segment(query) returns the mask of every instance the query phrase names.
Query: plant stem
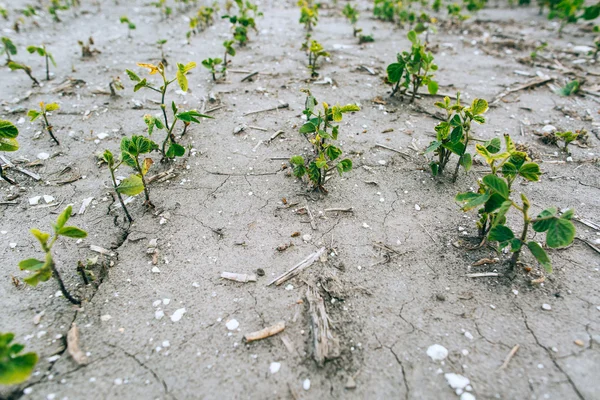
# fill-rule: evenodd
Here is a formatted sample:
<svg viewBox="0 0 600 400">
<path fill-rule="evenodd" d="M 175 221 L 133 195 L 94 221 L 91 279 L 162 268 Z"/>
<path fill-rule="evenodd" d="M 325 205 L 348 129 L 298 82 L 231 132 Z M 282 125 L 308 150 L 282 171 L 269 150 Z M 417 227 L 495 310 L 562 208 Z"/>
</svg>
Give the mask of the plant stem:
<svg viewBox="0 0 600 400">
<path fill-rule="evenodd" d="M 53 128 L 49 123 L 45 110 L 42 114 L 44 119 L 45 125 L 46 130 L 47 130 L 51 137 L 56 143 L 58 145 L 60 145 L 59 141 L 56 138 L 53 133 Z"/>
<path fill-rule="evenodd" d="M 84 266 L 83 265 L 81 261 L 79 261 L 78 264 L 77 270 L 80 274 L 83 281 L 86 286 L 89 285 L 89 281 L 86 275 Z"/>
<path fill-rule="evenodd" d="M 24 69 L 24 70 L 29 77 L 34 83 L 34 85 L 39 86 L 40 86 L 39 82 L 36 78 L 32 76 L 31 69 L 27 68 L 29 69 Z"/>
<path fill-rule="evenodd" d="M 130 223 L 132 223 L 133 219 L 129 213 L 123 200 L 121 194 L 118 190 L 115 177 L 113 168 L 109 165 L 109 168 L 113 185 L 115 191 L 117 195 L 119 201 L 126 215 L 126 216 Z"/>
<path fill-rule="evenodd" d="M 526 239 L 527 239 L 528 228 L 531 221 L 530 221 L 526 212 L 523 214 L 524 218 L 524 225 L 522 233 L 520 238 L 521 242 L 521 247 L 515 252 L 511 258 L 510 263 L 511 270 L 513 270 L 517 263 L 519 259 L 521 251 Z"/>
<path fill-rule="evenodd" d="M 47 53 L 46 52 L 45 48 L 44 46 L 45 56 L 46 74 L 46 80 L 48 81 L 50 80 L 49 71 L 49 58 Z"/>
<path fill-rule="evenodd" d="M 141 167 L 140 166 L 138 156 L 134 157 L 137 172 L 139 173 L 143 184 L 146 202 L 149 206 L 151 204 L 149 196 L 149 191 L 148 191 L 144 175 Z M 164 148 L 164 143 L 163 146 Z"/>
<path fill-rule="evenodd" d="M 66 288 L 62 279 L 50 254 L 49 252 L 48 254 L 50 259 L 49 262 L 50 266 L 54 276 L 57 280 L 59 284 L 60 289 L 65 298 L 66 298 L 73 304 L 79 305 L 81 304 L 81 300 L 75 298 L 70 294 Z"/>
</svg>

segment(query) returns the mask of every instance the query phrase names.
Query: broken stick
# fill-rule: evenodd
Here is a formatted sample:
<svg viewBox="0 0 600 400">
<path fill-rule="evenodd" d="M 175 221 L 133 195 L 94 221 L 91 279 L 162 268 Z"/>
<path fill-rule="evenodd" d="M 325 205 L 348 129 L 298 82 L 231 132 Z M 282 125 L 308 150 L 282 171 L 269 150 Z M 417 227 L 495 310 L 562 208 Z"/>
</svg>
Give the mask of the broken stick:
<svg viewBox="0 0 600 400">
<path fill-rule="evenodd" d="M 406 153 L 396 149 L 390 147 L 382 144 L 377 143 L 376 142 L 375 147 L 378 147 L 386 149 L 410 158 L 410 155 Z"/>
<path fill-rule="evenodd" d="M 340 345 L 339 341 L 333 334 L 330 318 L 328 316 L 325 307 L 325 302 L 318 292 L 317 287 L 309 286 L 306 293 L 306 297 L 309 304 L 309 310 L 311 325 L 312 338 L 314 347 L 313 352 L 313 356 L 319 367 L 323 366 L 326 360 L 330 360 L 340 356 Z"/>
<path fill-rule="evenodd" d="M 250 342 L 267 338 L 281 332 L 285 329 L 285 321 L 281 321 L 276 324 L 272 326 L 265 328 L 261 330 L 244 335 L 246 342 Z"/>
<path fill-rule="evenodd" d="M 498 371 L 506 368 L 513 357 L 516 353 L 520 347 L 520 345 L 518 344 L 514 346 L 505 359 L 505 360 L 502 365 L 498 368 Z"/>
<path fill-rule="evenodd" d="M 252 282 L 256 282 L 258 277 L 254 274 L 242 274 L 238 273 L 222 272 L 221 274 L 221 278 L 234 281 L 243 283 Z"/>
<path fill-rule="evenodd" d="M 259 110 L 247 112 L 242 115 L 245 116 L 253 114 L 265 112 L 272 111 L 280 109 L 289 108 L 289 104 L 288 103 L 284 103 L 277 106 L 266 109 Z"/>
<path fill-rule="evenodd" d="M 501 99 L 510 94 L 515 92 L 534 87 L 542 85 L 552 81 L 553 78 L 546 76 L 547 77 L 535 78 L 523 84 L 511 89 L 507 89 L 496 96 L 490 105 L 494 105 L 498 103 Z"/>
<path fill-rule="evenodd" d="M 325 252 L 325 247 L 321 247 L 317 252 L 313 253 L 307 257 L 299 263 L 292 267 L 290 270 L 276 278 L 267 285 L 268 287 L 274 283 L 278 286 L 290 279 L 296 276 L 305 269 L 310 266 L 322 256 Z"/>
</svg>

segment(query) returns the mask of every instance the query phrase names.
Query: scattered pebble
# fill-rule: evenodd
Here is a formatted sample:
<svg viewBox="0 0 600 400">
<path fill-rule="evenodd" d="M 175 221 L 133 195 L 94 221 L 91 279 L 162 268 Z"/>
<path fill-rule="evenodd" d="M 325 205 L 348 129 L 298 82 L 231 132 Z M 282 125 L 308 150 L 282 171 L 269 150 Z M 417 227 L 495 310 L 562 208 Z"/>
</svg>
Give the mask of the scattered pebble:
<svg viewBox="0 0 600 400">
<path fill-rule="evenodd" d="M 117 385 L 121 385 L 123 382 L 124 381 L 120 378 L 116 378 L 114 381 L 114 384 Z"/>
<path fill-rule="evenodd" d="M 231 331 L 232 331 L 236 330 L 239 326 L 239 322 L 235 319 L 230 319 L 226 324 L 227 329 Z"/>
<path fill-rule="evenodd" d="M 157 310 L 155 313 L 155 319 L 160 320 L 165 316 L 164 311 L 160 310 Z"/>
<path fill-rule="evenodd" d="M 472 340 L 473 340 L 474 336 L 473 338 L 473 335 L 469 332 L 468 331 L 464 333 L 464 335 L 467 339 Z"/>
<path fill-rule="evenodd" d="M 355 379 L 351 376 L 349 376 L 346 382 L 345 387 L 347 389 L 355 389 L 357 386 Z"/>
<path fill-rule="evenodd" d="M 307 391 L 309 390 L 311 386 L 311 382 L 308 378 L 303 381 L 303 388 L 306 392 Z"/>
<path fill-rule="evenodd" d="M 456 390 L 457 389 L 463 390 L 470 384 L 470 380 L 464 376 L 453 373 L 447 373 L 444 375 L 448 383 L 452 388 Z"/>
<path fill-rule="evenodd" d="M 469 392 L 465 392 L 461 394 L 460 399 L 461 400 L 476 400 L 476 397 L 470 393 Z"/>
<path fill-rule="evenodd" d="M 109 321 L 112 317 L 111 316 L 107 314 L 108 315 L 103 315 L 100 317 L 101 321 L 105 322 Z"/>
<path fill-rule="evenodd" d="M 575 340 L 574 342 L 577 346 L 584 347 L 585 345 L 584 341 L 579 339 Z"/>
<path fill-rule="evenodd" d="M 312 238 L 313 237 L 309 234 L 304 234 L 302 238 L 304 242 L 309 242 Z"/>
<path fill-rule="evenodd" d="M 37 155 L 38 160 L 39 159 L 42 160 L 46 160 L 51 156 L 48 153 L 42 152 Z"/>
<path fill-rule="evenodd" d="M 427 350 L 427 355 L 434 361 L 440 361 L 445 359 L 448 355 L 448 351 L 444 346 L 437 344 L 432 344 Z"/>
<path fill-rule="evenodd" d="M 46 204 L 49 204 L 51 203 L 56 199 L 52 196 L 48 195 L 43 195 L 43 198 Z"/>
<path fill-rule="evenodd" d="M 294 286 L 292 284 L 288 284 L 287 286 L 286 284 L 285 290 L 286 290 L 290 291 L 294 289 Z"/>
<path fill-rule="evenodd" d="M 271 374 L 275 374 L 276 373 L 280 370 L 281 366 L 281 363 L 277 362 L 272 362 L 270 365 L 269 369 Z"/>
<path fill-rule="evenodd" d="M 545 303 L 543 304 L 542 304 L 541 308 L 546 311 L 550 311 L 552 309 L 550 305 Z"/>
<path fill-rule="evenodd" d="M 160 269 L 158 267 L 154 266 L 151 271 L 153 272 L 151 273 L 160 273 Z"/>
<path fill-rule="evenodd" d="M 29 198 L 29 204 L 33 206 L 34 205 L 38 205 L 41 198 L 41 196 L 35 196 L 31 198 Z"/>
<path fill-rule="evenodd" d="M 170 317 L 172 322 L 178 322 L 183 316 L 186 312 L 186 309 L 184 308 L 179 308 L 181 309 L 177 309 Z"/>
</svg>

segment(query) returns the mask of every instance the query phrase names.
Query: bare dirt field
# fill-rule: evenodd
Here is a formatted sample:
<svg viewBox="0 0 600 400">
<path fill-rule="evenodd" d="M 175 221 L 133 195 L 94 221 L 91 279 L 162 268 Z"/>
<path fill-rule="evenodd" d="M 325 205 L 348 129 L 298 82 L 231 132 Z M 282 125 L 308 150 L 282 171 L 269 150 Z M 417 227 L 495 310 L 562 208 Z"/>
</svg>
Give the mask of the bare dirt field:
<svg viewBox="0 0 600 400">
<path fill-rule="evenodd" d="M 473 126 L 474 134 L 485 141 L 508 133 L 541 165 L 541 182 L 515 182 L 515 189 L 529 197 L 534 215 L 549 206 L 575 209 L 576 240 L 566 249 L 547 249 L 555 270 L 549 275 L 526 251 L 514 277 L 506 273 L 509 255 L 496 251 L 493 243 L 469 251 L 477 242 L 476 211 L 462 212 L 454 198 L 457 193 L 474 189 L 487 168 L 476 158 L 472 169 L 453 183 L 448 177 L 432 178 L 424 151 L 434 137 L 441 112 L 433 104 L 442 97 L 422 94 L 412 104 L 398 96 L 391 98 L 384 72 L 398 52 L 410 49 L 406 28 L 372 18 L 373 2 L 355 1 L 361 15 L 358 25 L 376 41 L 360 45 L 340 10 L 347 2 L 325 2 L 312 35 L 332 54 L 322 62 L 318 78 L 311 80 L 305 52 L 299 49 L 305 36 L 295 1 L 261 1 L 257 29 L 232 60 L 226 82 L 214 83 L 201 60 L 222 55 L 222 42 L 231 37 L 230 21 L 218 17 L 213 26 L 186 40 L 190 10 L 176 9 L 167 21 L 144 0 L 87 2 L 75 10 L 59 11 L 59 24 L 42 11 L 15 33 L 10 21 L 0 21 L 4 35 L 10 36 L 20 52 L 12 57 L 31 66 L 43 86 L 34 88 L 24 72 L 0 67 L 0 119 L 10 120 L 20 129 L 18 152 L 1 154 L 16 166 L 5 170 L 19 185 L 0 182 L 0 332 L 15 332 L 15 340 L 41 358 L 27 383 L 0 388 L 0 397 L 10 399 L 441 399 L 600 399 L 600 264 L 599 249 L 600 197 L 598 65 L 576 46 L 592 46 L 595 33 L 583 22 L 567 25 L 559 39 L 557 23 L 538 13 L 538 7 L 492 3 L 459 25 L 448 23 L 446 12 L 438 14 L 441 22 L 428 39 L 438 67 L 439 93 L 460 94 L 466 104 L 479 97 L 491 103 L 484 125 Z M 168 75 L 175 75 L 176 63 L 199 63 L 189 74 L 189 92 L 170 90 L 167 96 L 185 110 L 196 109 L 215 117 L 190 126 L 180 143 L 191 150 L 173 162 L 162 162 L 158 152 L 148 176 L 161 175 L 149 185 L 154 208 L 145 207 L 142 194 L 128 204 L 135 223 L 126 223 L 113 191 L 108 168 L 97 159 L 106 148 L 117 154 L 122 137 L 147 134 L 143 114 L 160 115 L 160 95 L 149 90 L 134 91 L 125 68 L 158 83 L 135 63 L 160 63 L 157 40 L 163 39 Z M 309 185 L 290 175 L 289 156 L 308 153 L 310 145 L 299 132 L 307 87 L 320 102 L 360 105 L 361 111 L 346 114 L 340 126 L 339 144 L 355 168 L 327 182 L 327 195 L 307 190 Z M 68 203 L 73 205 L 72 223 L 89 232 L 85 240 L 58 240 L 53 255 L 68 289 L 84 301 L 76 307 L 63 298 L 54 279 L 31 288 L 22 282 L 28 273 L 19 270 L 18 261 L 41 255 L 30 228 L 48 229 Z M 548 124 L 561 131 L 587 129 L 588 143 L 571 143 L 569 156 L 556 145 L 542 143 L 539 135 Z M 60 145 L 54 144 L 38 121 L 30 122 L 25 113 L 42 101 L 61 105 L 50 117 Z M 315 319 L 323 310 L 330 325 L 330 357 L 320 366 L 315 349 Z M 58 63 L 49 82 L 45 80 L 43 58 L 27 53 L 25 46 L 46 43 Z M 326 250 L 299 275 L 278 286 L 268 283 L 322 248 Z M 87 362 L 77 363 L 67 350 L 67 333 L 75 323 Z M 95 281 L 86 287 L 76 270 L 77 262 L 98 256 Z M 285 330 L 271 337 L 247 343 L 244 335 L 285 321 Z M 560 96 L 552 90 L 575 78 L 585 81 L 579 95 Z M 220 278 L 223 271 L 254 275 L 260 269 L 256 282 L 240 283 Z M 78 43 L 91 37 L 99 53 L 83 59 Z M 119 75 L 126 88 L 113 97 L 108 94 L 108 82 Z M 506 95 L 491 104 L 502 92 L 536 80 L 545 82 Z M 137 24 L 130 37 L 119 18 L 125 14 Z M 11 0 L 5 7 L 15 13 L 28 2 Z M 532 60 L 529 54 L 546 40 L 543 56 Z M 474 267 L 478 260 L 497 257 L 499 262 Z M 446 357 L 430 357 L 441 345 L 448 351 Z M 519 227 L 519 214 L 509 214 L 509 221 Z M 127 177 L 131 170 L 123 165 L 116 174 Z M 499 276 L 467 277 L 472 273 L 495 273 Z M 289 107 L 244 115 L 288 103 Z M 39 179 L 20 173 L 16 167 L 24 168 Z M 517 344 L 517 352 L 503 365 Z"/>
</svg>

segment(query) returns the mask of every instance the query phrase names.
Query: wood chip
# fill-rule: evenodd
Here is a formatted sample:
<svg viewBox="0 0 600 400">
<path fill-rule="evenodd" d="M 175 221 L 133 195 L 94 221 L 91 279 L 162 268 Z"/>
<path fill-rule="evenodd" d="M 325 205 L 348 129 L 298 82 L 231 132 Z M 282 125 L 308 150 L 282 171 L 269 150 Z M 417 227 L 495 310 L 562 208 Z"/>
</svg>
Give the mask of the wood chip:
<svg viewBox="0 0 600 400">
<path fill-rule="evenodd" d="M 319 367 L 323 367 L 326 360 L 334 359 L 340 356 L 340 345 L 339 340 L 335 337 L 333 333 L 330 319 L 326 312 L 324 300 L 318 292 L 317 288 L 313 286 L 309 286 L 306 293 L 306 297 L 309 304 L 309 313 L 311 325 L 313 347 L 313 356 Z"/>
<path fill-rule="evenodd" d="M 88 359 L 84 352 L 80 349 L 79 342 L 79 332 L 77 327 L 75 323 L 73 323 L 71 328 L 68 332 L 67 337 L 67 348 L 69 353 L 75 362 L 80 365 L 84 365 L 88 363 Z"/>
<path fill-rule="evenodd" d="M 243 283 L 252 282 L 256 282 L 257 278 L 255 274 L 245 274 L 226 272 L 222 272 L 221 274 L 221 278 L 234 281 Z"/>
</svg>

